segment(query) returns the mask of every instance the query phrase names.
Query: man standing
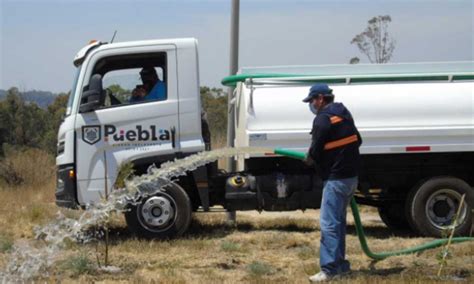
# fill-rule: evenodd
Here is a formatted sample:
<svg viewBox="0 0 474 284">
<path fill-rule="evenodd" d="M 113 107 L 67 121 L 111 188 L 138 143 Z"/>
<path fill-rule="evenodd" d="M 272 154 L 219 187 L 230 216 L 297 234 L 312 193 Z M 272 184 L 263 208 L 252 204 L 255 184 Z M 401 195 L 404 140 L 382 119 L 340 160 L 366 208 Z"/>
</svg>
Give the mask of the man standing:
<svg viewBox="0 0 474 284">
<path fill-rule="evenodd" d="M 327 281 L 338 275 L 350 272 L 350 264 L 345 258 L 346 213 L 347 206 L 358 184 L 359 157 L 359 150 L 362 140 L 349 110 L 341 103 L 334 103 L 334 96 L 331 89 L 325 84 L 316 84 L 310 88 L 309 95 L 302 101 L 309 104 L 311 110 L 316 116 L 313 122 L 312 133 L 312 141 L 306 161 L 309 164 L 314 164 L 323 180 L 324 185 L 320 213 L 321 238 L 320 243 L 320 265 L 321 271 L 309 278 L 311 282 Z"/>
</svg>

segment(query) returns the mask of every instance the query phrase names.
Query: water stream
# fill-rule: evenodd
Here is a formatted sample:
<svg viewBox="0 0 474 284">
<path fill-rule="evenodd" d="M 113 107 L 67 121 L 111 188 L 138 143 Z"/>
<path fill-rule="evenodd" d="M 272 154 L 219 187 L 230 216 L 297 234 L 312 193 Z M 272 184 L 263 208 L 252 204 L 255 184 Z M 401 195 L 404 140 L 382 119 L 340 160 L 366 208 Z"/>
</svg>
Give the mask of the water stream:
<svg viewBox="0 0 474 284">
<path fill-rule="evenodd" d="M 107 222 L 111 213 L 123 212 L 129 204 L 136 204 L 140 198 L 155 194 L 176 178 L 218 159 L 250 154 L 260 154 L 272 152 L 271 148 L 243 147 L 241 148 L 224 148 L 211 151 L 202 152 L 180 159 L 164 163 L 159 168 L 153 165 L 148 170 L 147 174 L 135 177 L 125 182 L 125 188 L 112 190 L 107 199 L 87 206 L 77 219 L 67 217 L 59 211 L 55 220 L 43 226 L 35 228 L 35 240 L 23 240 L 15 242 L 5 271 L 0 271 L 0 283 L 23 281 L 40 277 L 48 277 L 50 268 L 59 260 L 67 242 L 87 243 L 97 239 L 87 230 L 92 227 L 101 226 Z"/>
</svg>

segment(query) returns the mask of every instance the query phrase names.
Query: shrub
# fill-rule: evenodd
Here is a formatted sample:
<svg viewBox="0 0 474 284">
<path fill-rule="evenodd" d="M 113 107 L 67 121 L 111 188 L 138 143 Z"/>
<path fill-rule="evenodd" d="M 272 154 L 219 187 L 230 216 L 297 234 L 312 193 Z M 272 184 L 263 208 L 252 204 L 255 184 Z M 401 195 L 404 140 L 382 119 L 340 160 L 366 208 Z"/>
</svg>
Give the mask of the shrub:
<svg viewBox="0 0 474 284">
<path fill-rule="evenodd" d="M 73 276 L 77 276 L 85 274 L 92 274 L 96 269 L 94 262 L 90 260 L 88 256 L 84 253 L 72 257 L 68 259 L 62 264 L 61 268 L 64 270 L 71 272 Z"/>
<path fill-rule="evenodd" d="M 0 178 L 9 185 L 17 185 L 21 184 L 32 185 L 39 185 L 43 184 L 52 178 L 55 172 L 55 168 L 54 157 L 43 150 L 32 148 L 19 148 L 21 149 L 4 147 L 5 154 L 5 158 L 0 161 Z"/>
<path fill-rule="evenodd" d="M 3 253 L 9 251 L 13 246 L 13 242 L 11 238 L 1 235 L 0 236 L 0 253 Z"/>
<path fill-rule="evenodd" d="M 46 216 L 47 212 L 44 207 L 39 204 L 33 204 L 30 208 L 28 212 L 29 219 L 33 222 L 35 223 L 42 219 Z"/>
<path fill-rule="evenodd" d="M 135 171 L 134 166 L 132 162 L 125 162 L 120 165 L 117 172 L 117 177 L 114 186 L 116 188 L 124 188 L 125 186 L 125 181 L 134 175 Z"/>
<path fill-rule="evenodd" d="M 257 277 L 261 277 L 261 276 L 273 274 L 275 272 L 274 268 L 270 265 L 262 262 L 256 261 L 255 261 L 248 265 L 248 269 L 251 276 Z"/>
<path fill-rule="evenodd" d="M 308 246 L 307 247 L 306 245 L 299 248 L 297 254 L 299 259 L 305 260 L 310 259 L 316 257 L 316 254 L 314 250 Z"/>
<path fill-rule="evenodd" d="M 230 241 L 223 241 L 221 244 L 221 249 L 224 251 L 228 252 L 232 252 L 239 251 L 241 248 L 241 246 L 237 243 Z"/>
<path fill-rule="evenodd" d="M 23 178 L 15 171 L 14 166 L 11 161 L 7 160 L 5 160 L 0 162 L 0 179 L 2 180 L 9 185 L 19 185 L 23 182 Z"/>
</svg>

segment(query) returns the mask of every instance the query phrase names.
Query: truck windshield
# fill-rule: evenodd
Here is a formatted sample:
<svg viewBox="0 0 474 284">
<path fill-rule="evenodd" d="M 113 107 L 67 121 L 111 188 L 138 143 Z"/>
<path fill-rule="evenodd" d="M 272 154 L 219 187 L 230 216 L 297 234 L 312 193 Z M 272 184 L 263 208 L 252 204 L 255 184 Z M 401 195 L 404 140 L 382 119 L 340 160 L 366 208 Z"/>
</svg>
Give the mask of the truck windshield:
<svg viewBox="0 0 474 284">
<path fill-rule="evenodd" d="M 72 107 L 76 93 L 76 89 L 79 77 L 81 71 L 82 65 L 78 66 L 74 77 L 73 84 L 70 95 L 68 99 L 67 107 L 66 112 L 66 116 L 68 116 L 70 115 L 72 111 Z"/>
</svg>

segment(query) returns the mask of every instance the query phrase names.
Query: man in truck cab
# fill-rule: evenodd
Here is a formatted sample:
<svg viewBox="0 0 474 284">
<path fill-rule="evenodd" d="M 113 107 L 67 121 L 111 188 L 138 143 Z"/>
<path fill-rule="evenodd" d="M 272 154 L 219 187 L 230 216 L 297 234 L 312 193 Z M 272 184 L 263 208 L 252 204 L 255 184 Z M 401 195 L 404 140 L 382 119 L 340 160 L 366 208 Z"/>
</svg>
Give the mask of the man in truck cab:
<svg viewBox="0 0 474 284">
<path fill-rule="evenodd" d="M 146 66 L 140 71 L 140 75 L 143 85 L 137 85 L 135 89 L 132 91 L 132 95 L 129 102 L 138 102 L 152 100 L 166 100 L 166 91 L 164 82 L 160 81 L 156 71 L 153 66 Z"/>
<path fill-rule="evenodd" d="M 324 185 L 320 213 L 320 228 L 321 232 L 320 249 L 320 272 L 310 277 L 310 281 L 314 282 L 327 281 L 350 271 L 350 263 L 345 258 L 346 213 L 348 204 L 353 195 L 358 183 L 359 161 L 359 150 L 362 140 L 349 110 L 341 103 L 335 103 L 333 91 L 325 84 L 316 84 L 311 87 L 309 94 L 302 102 L 309 103 L 310 110 L 316 115 L 313 122 L 312 133 L 312 142 L 308 152 L 306 162 L 315 166 L 317 172 L 323 180 Z"/>
</svg>

